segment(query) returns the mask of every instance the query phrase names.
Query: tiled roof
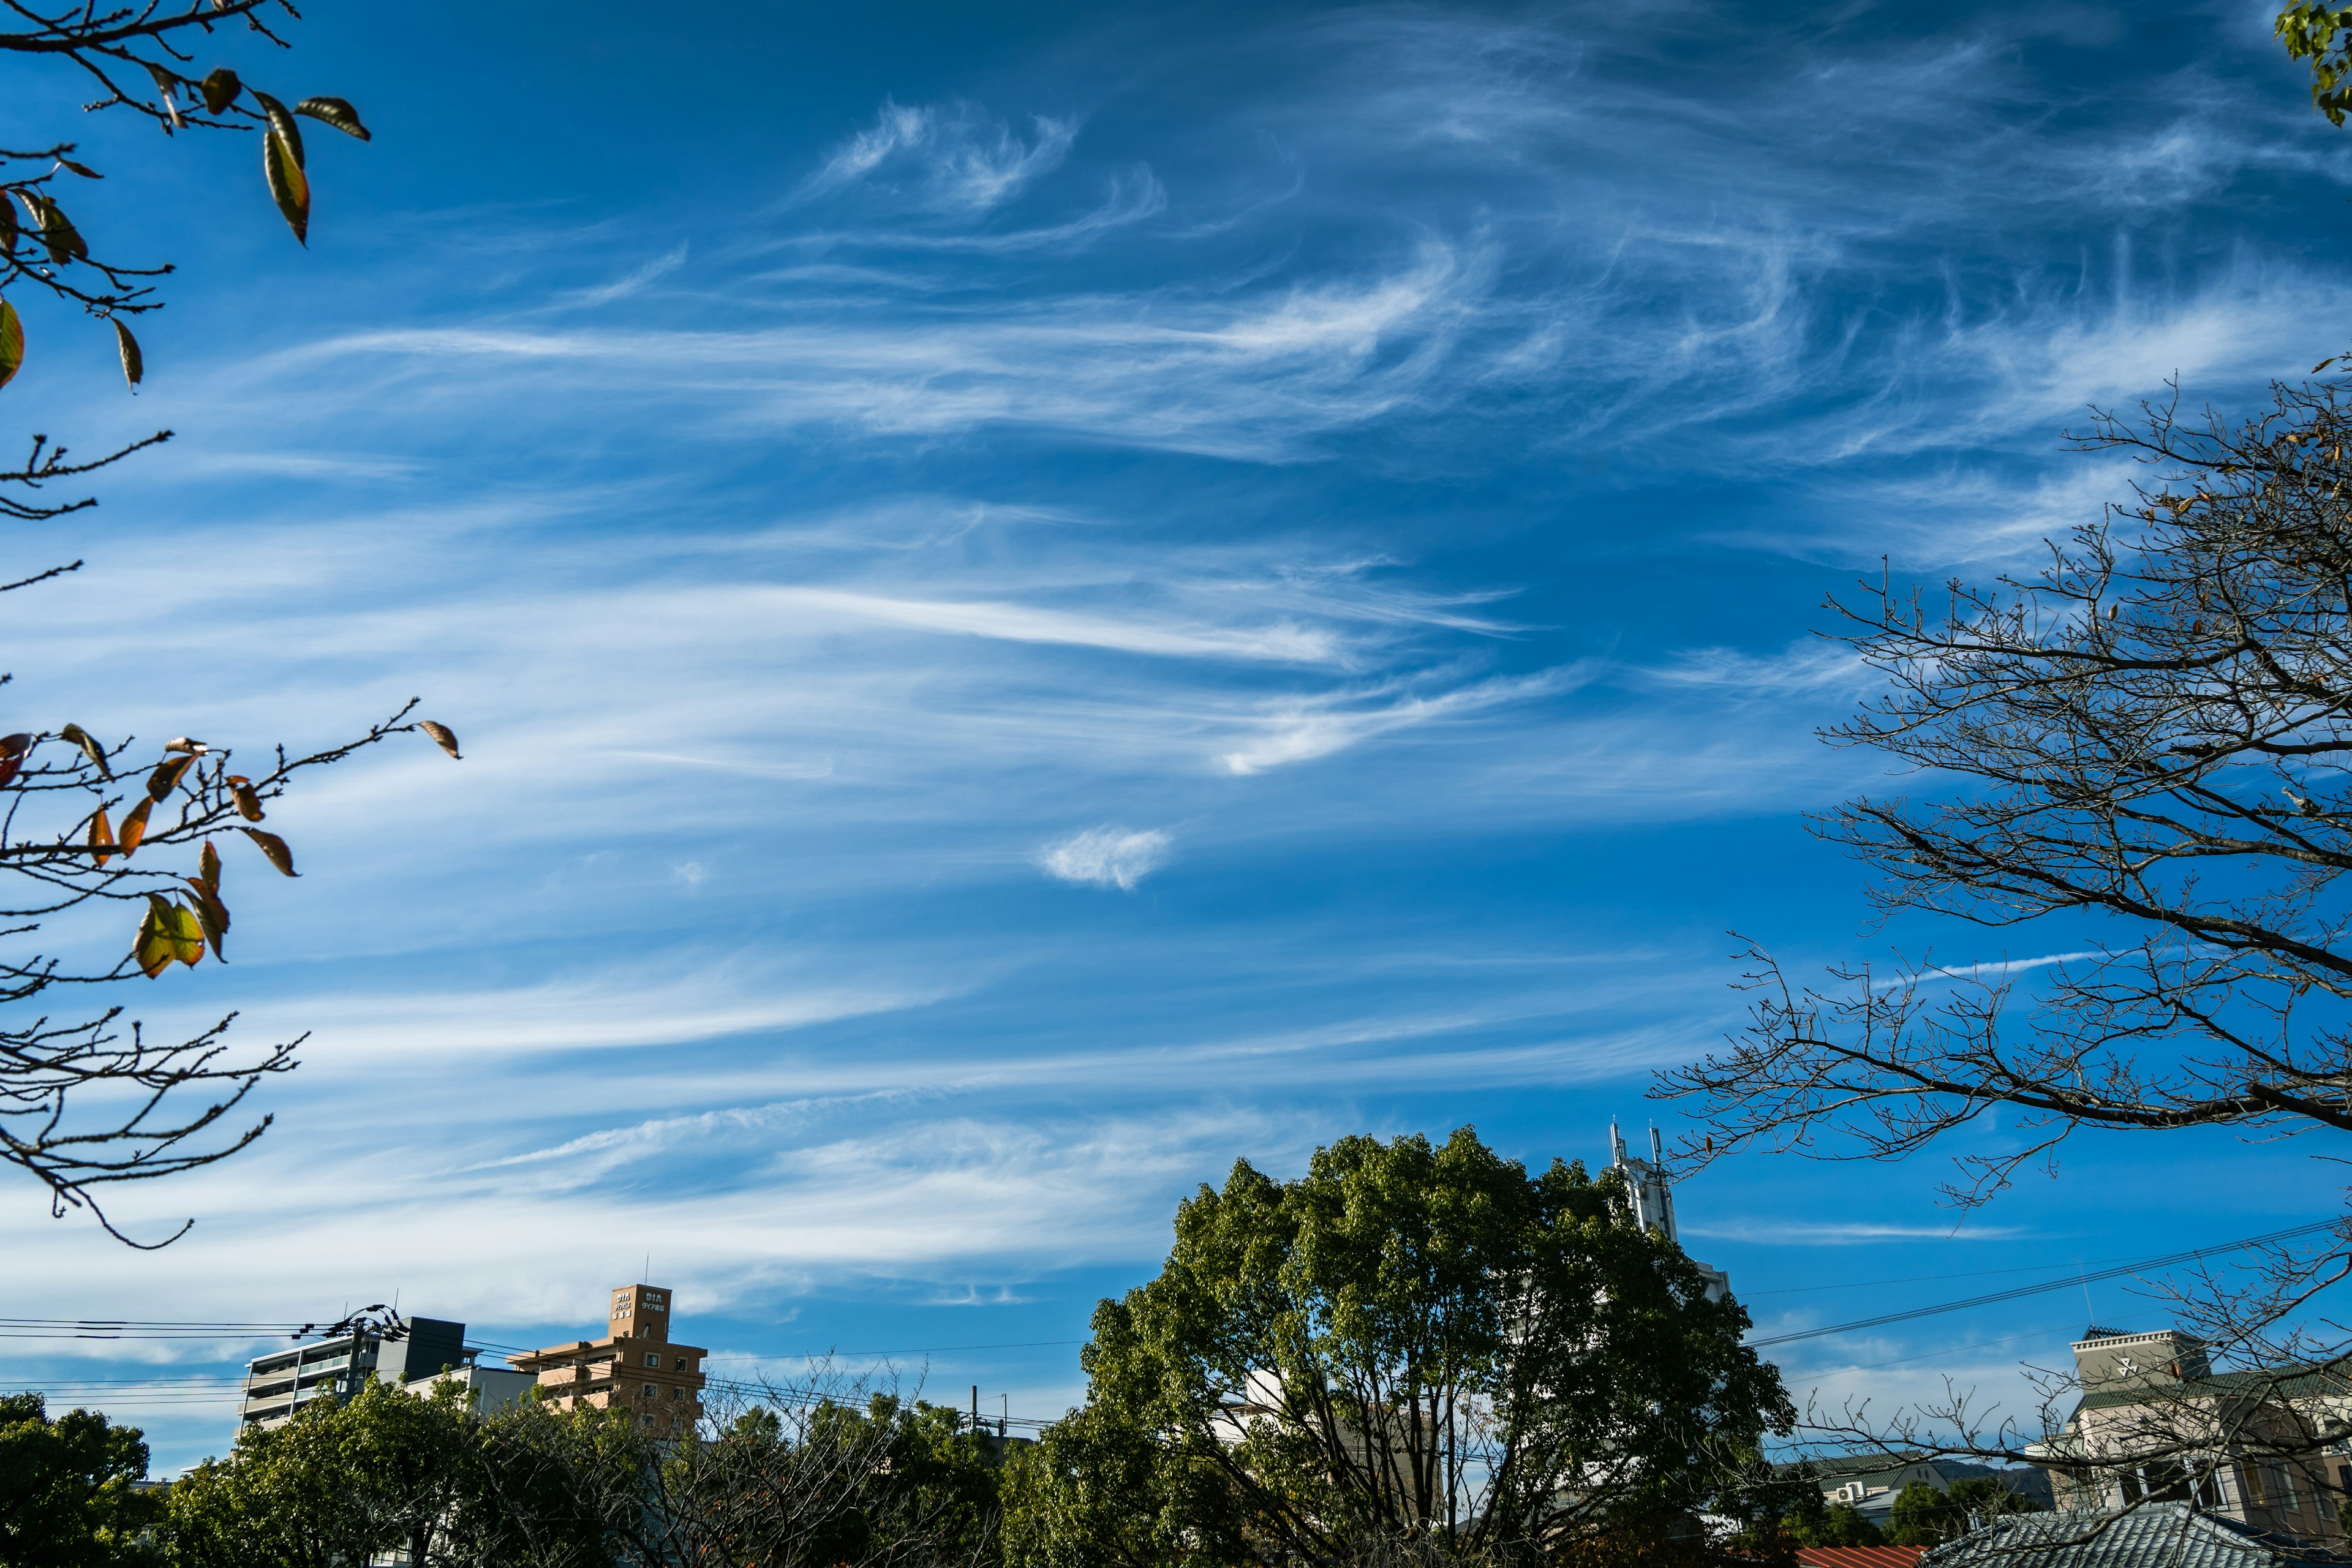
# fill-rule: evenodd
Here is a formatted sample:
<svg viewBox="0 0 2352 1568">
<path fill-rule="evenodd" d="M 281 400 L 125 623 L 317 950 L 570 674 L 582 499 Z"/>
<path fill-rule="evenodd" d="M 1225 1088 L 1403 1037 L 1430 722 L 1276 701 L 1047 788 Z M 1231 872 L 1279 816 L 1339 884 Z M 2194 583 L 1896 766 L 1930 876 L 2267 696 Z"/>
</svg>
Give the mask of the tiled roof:
<svg viewBox="0 0 2352 1568">
<path fill-rule="evenodd" d="M 2350 1560 L 2270 1535 L 2179 1503 L 2147 1504 L 2133 1510 L 2012 1515 L 1929 1551 L 1917 1568 L 2283 1568 L 2289 1564 L 2342 1564 Z"/>
<path fill-rule="evenodd" d="M 1901 1544 L 1874 1546 L 1827 1547 L 1802 1547 L 1797 1552 L 1798 1562 L 1806 1568 L 1915 1568 L 1926 1548 Z"/>
</svg>

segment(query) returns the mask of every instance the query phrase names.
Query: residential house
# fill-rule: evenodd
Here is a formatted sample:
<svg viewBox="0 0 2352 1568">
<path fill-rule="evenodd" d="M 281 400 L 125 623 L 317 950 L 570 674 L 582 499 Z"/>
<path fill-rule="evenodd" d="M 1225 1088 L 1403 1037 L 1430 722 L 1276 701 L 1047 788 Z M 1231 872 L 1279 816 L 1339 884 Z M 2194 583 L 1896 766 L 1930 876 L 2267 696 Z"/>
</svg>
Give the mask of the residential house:
<svg viewBox="0 0 2352 1568">
<path fill-rule="evenodd" d="M 2175 1330 L 2129 1333 L 2093 1326 L 2072 1346 L 2081 1394 L 2062 1432 L 2033 1450 L 2035 1462 L 2050 1475 L 2057 1505 L 2067 1511 L 2121 1510 L 2148 1500 L 2187 1503 L 2250 1529 L 2335 1547 L 2347 1541 L 2341 1504 L 2352 1484 L 2352 1451 L 2332 1436 L 2342 1433 L 2352 1384 L 2341 1372 L 2305 1369 L 2215 1373 L 2202 1341 Z"/>
</svg>

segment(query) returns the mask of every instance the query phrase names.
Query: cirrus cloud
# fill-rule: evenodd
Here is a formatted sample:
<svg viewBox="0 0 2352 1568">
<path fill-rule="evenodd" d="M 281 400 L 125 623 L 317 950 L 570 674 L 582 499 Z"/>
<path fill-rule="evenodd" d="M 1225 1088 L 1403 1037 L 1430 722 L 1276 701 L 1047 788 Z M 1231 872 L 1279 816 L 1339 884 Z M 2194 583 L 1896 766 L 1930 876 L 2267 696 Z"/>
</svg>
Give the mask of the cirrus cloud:
<svg viewBox="0 0 2352 1568">
<path fill-rule="evenodd" d="M 1081 831 L 1046 847 L 1038 862 L 1049 876 L 1072 883 L 1131 890 L 1148 875 L 1167 864 L 1172 853 L 1172 839 L 1167 832 L 1152 829 L 1131 831 L 1113 825 Z"/>
</svg>

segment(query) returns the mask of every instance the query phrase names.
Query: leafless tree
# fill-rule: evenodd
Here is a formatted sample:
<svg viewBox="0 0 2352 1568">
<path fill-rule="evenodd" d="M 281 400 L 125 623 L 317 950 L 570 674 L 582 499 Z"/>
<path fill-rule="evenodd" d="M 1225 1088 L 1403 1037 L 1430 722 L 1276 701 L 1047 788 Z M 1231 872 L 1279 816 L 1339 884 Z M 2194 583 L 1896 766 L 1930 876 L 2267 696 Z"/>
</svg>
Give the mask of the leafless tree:
<svg viewBox="0 0 2352 1568">
<path fill-rule="evenodd" d="M 1945 1195 L 1962 1208 L 1985 1203 L 2032 1165 L 2053 1171 L 2064 1142 L 2083 1129 L 2151 1132 L 2220 1127 L 2259 1140 L 2352 1131 L 2352 908 L 2339 881 L 2352 860 L 2352 424 L 2341 380 L 2274 384 L 2267 409 L 2242 423 L 2182 413 L 2177 395 L 2127 420 L 2103 415 L 2079 447 L 2130 455 L 2147 468 L 2132 498 L 2056 545 L 2035 574 L 1948 585 L 1939 604 L 1881 580 L 1843 603 L 1836 637 L 1887 682 L 1885 693 L 1824 739 L 1875 751 L 1924 777 L 1922 795 L 1856 798 L 1817 821 L 1817 830 L 1874 869 L 1877 916 L 1923 912 L 1995 930 L 2062 917 L 2077 952 L 2038 973 L 1850 964 L 1807 986 L 1751 945 L 1752 1016 L 1724 1050 L 1662 1076 L 1655 1093 L 1694 1100 L 1702 1127 L 1676 1151 L 1693 1167 L 1752 1146 L 1835 1159 L 1899 1160 L 1964 1127 L 2004 1123 L 2005 1149 L 1961 1153 Z M 2172 1281 L 2168 1302 L 2241 1383 L 2225 1401 L 2206 1386 L 2143 1400 L 2139 1458 L 2186 1463 L 2233 1423 L 2262 1462 L 2309 1458 L 2347 1436 L 2339 1401 L 2318 1395 L 2352 1367 L 2352 1337 L 2323 1294 L 2352 1268 L 2350 1221 L 2316 1246 L 2278 1248 L 2241 1268 Z M 1825 1426 L 1859 1439 L 1870 1424 L 1846 1418 Z M 2007 1453 L 2013 1432 L 1980 1445 Z"/>
</svg>

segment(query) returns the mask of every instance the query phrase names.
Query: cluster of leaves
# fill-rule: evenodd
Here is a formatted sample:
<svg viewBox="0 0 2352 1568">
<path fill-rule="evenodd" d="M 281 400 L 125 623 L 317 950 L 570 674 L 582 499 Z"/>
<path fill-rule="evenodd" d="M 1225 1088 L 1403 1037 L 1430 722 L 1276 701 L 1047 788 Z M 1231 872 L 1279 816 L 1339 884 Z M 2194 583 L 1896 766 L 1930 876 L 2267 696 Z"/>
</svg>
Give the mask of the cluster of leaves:
<svg viewBox="0 0 2352 1568">
<path fill-rule="evenodd" d="M 139 1429 L 113 1426 L 101 1415 L 80 1408 L 51 1418 L 39 1394 L 0 1394 L 0 1568 L 127 1568 L 153 1562 L 142 1539 L 163 1513 L 159 1498 L 135 1485 L 146 1477 L 150 1453 Z"/>
<path fill-rule="evenodd" d="M 121 109 L 146 116 L 169 135 L 188 129 L 259 131 L 265 187 L 299 242 L 306 243 L 311 196 L 299 115 L 364 141 L 371 135 L 350 103 L 335 97 L 305 97 L 289 109 L 277 97 L 247 84 L 228 65 L 191 75 L 194 58 L 179 37 L 235 23 L 282 47 L 272 21 L 297 14 L 286 0 L 192 0 L 183 7 L 155 0 L 108 13 L 76 5 L 48 13 L 15 0 L 6 8 L 28 26 L 0 33 L 0 51 L 68 60 L 99 84 L 103 94 L 89 110 Z M 6 291 L 18 285 L 47 293 L 111 323 L 125 380 L 135 388 L 143 378 L 145 358 L 125 318 L 158 308 L 153 279 L 171 271 L 169 265 L 135 267 L 97 257 L 60 196 L 64 175 L 94 182 L 103 178 L 68 142 L 32 150 L 0 149 L 0 386 L 17 374 L 26 353 L 23 321 Z"/>
<path fill-rule="evenodd" d="M 2292 59 L 2310 62 L 2314 79 L 2311 91 L 2315 106 L 2336 126 L 2344 125 L 2347 110 L 2352 109 L 2352 7 L 2324 5 L 2315 0 L 2302 0 L 2279 13 L 2273 29 Z"/>
<path fill-rule="evenodd" d="M 1221 1192 L 1205 1187 L 1179 1209 L 1176 1245 L 1158 1279 L 1097 1308 L 1084 1358 L 1088 1402 L 1013 1463 L 1006 1486 L 1005 1557 L 1024 1568 L 1340 1561 L 1411 1537 L 1460 1563 L 1535 1560 L 1670 1537 L 1711 1501 L 1741 1455 L 1794 1419 L 1775 1372 L 1739 1343 L 1748 1319 L 1675 1247 L 1633 1221 L 1620 1179 L 1559 1164 L 1533 1178 L 1462 1129 L 1439 1147 L 1422 1138 L 1347 1139 L 1318 1152 L 1304 1178 L 1280 1184 L 1240 1162 Z"/>
<path fill-rule="evenodd" d="M 282 876 L 297 875 L 291 846 L 257 823 L 298 773 L 341 760 L 395 733 L 425 732 L 455 759 L 457 738 L 437 721 L 410 718 L 413 702 L 354 740 L 302 756 L 279 751 L 252 775 L 233 772 L 232 753 L 185 736 L 170 741 L 152 767 L 132 764 L 132 742 L 103 742 L 80 725 L 0 737 L 0 867 L 29 894 L 0 902 L 0 936 L 25 938 L 47 921 L 85 905 L 123 901 L 142 910 L 129 952 L 110 963 L 73 969 L 44 952 L 0 957 L 0 1004 L 29 1003 L 57 984 L 92 985 L 200 963 L 207 951 L 223 962 L 230 918 L 215 835 L 237 832 Z M 120 1007 L 76 1024 L 53 1024 L 46 1017 L 0 1028 L 0 1157 L 45 1183 L 56 1211 L 86 1207 L 112 1231 L 93 1189 L 191 1169 L 242 1149 L 268 1126 L 267 1118 L 220 1143 L 203 1140 L 267 1074 L 290 1069 L 297 1039 L 255 1061 L 225 1061 L 216 1028 L 179 1046 L 152 1046 L 134 1023 L 126 1043 L 116 1028 Z M 78 1090 L 98 1094 L 107 1120 L 92 1124 L 72 1115 Z M 194 875 L 152 864 L 161 849 L 194 850 Z M 127 1082 L 141 1091 L 127 1121 L 104 1091 Z M 200 1110 L 179 1111 L 173 1095 L 193 1089 L 209 1096 Z M 125 790 L 123 773 L 141 780 Z"/>
</svg>

